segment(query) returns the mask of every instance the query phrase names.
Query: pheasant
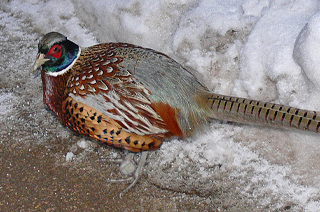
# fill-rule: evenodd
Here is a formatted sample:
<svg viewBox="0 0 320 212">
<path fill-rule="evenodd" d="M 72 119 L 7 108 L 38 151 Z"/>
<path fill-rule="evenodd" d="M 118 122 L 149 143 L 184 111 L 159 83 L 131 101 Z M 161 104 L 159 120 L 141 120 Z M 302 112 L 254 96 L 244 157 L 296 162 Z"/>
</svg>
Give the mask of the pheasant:
<svg viewBox="0 0 320 212">
<path fill-rule="evenodd" d="M 58 117 L 63 124 L 73 131 L 116 147 L 124 148 L 132 152 L 137 152 L 158 149 L 164 139 L 175 136 L 182 138 L 190 136 L 197 132 L 212 119 L 218 119 L 246 123 L 271 125 L 281 127 L 291 127 L 304 130 L 319 132 L 320 122 L 320 117 L 319 113 L 271 103 L 215 94 L 211 92 L 204 86 L 189 72 L 178 63 L 164 54 L 156 51 L 125 43 L 104 43 L 85 48 L 82 48 L 58 32 L 50 32 L 41 39 L 38 46 L 38 53 L 34 68 L 36 70 L 41 67 L 41 75 L 43 86 L 43 101 Z"/>
</svg>

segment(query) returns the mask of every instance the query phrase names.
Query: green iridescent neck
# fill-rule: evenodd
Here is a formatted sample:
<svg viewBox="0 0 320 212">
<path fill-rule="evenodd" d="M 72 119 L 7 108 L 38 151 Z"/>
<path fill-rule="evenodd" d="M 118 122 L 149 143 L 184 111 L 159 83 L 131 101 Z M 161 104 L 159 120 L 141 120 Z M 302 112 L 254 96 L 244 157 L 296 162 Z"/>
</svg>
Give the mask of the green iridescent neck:
<svg viewBox="0 0 320 212">
<path fill-rule="evenodd" d="M 79 46 L 75 46 L 77 47 L 70 49 L 66 49 L 66 53 L 61 58 L 53 62 L 57 65 L 51 66 L 44 66 L 43 69 L 48 75 L 55 76 L 61 75 L 67 72 L 74 64 L 78 58 L 81 52 L 81 50 Z"/>
</svg>

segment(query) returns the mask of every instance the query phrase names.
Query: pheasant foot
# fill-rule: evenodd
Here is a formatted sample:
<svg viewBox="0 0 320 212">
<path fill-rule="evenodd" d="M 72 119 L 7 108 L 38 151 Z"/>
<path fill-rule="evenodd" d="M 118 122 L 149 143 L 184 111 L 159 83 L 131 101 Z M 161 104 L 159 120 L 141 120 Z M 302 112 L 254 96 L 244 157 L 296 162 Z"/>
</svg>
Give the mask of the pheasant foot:
<svg viewBox="0 0 320 212">
<path fill-rule="evenodd" d="M 138 164 L 135 163 L 134 158 L 137 153 L 129 153 L 121 163 L 119 168 L 121 173 L 130 177 L 123 179 L 110 179 L 109 178 L 108 183 L 130 183 L 130 185 L 120 193 L 120 197 L 126 193 L 129 190 L 137 183 L 141 176 L 143 167 L 145 165 L 148 153 L 147 151 L 142 151 L 140 157 Z"/>
</svg>

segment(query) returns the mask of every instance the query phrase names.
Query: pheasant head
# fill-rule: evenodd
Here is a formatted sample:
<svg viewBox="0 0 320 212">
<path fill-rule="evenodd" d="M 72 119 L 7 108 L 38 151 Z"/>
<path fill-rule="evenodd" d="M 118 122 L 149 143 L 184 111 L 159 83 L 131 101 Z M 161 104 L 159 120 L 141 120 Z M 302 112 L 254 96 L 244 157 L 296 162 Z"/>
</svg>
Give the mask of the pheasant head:
<svg viewBox="0 0 320 212">
<path fill-rule="evenodd" d="M 61 34 L 56 32 L 52 32 L 47 34 L 43 37 L 39 43 L 38 48 L 38 52 L 37 59 L 34 65 L 34 70 L 37 70 L 41 65 L 43 71 L 45 71 L 47 75 L 56 76 L 61 75 L 68 71 L 72 66 L 80 55 L 81 51 L 80 47 L 76 44 L 69 40 Z"/>
</svg>

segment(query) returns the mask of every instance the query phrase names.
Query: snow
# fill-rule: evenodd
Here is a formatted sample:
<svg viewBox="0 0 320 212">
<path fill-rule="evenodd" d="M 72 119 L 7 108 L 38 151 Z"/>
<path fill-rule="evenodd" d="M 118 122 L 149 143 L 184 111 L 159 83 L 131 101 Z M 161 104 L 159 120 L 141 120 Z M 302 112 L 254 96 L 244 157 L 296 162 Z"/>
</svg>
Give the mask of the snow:
<svg viewBox="0 0 320 212">
<path fill-rule="evenodd" d="M 11 16 L 19 16 L 31 23 L 33 32 L 39 37 L 50 31 L 59 31 L 82 46 L 88 46 L 101 42 L 127 42 L 155 49 L 171 56 L 196 75 L 204 84 L 217 93 L 274 102 L 301 108 L 320 111 L 320 69 L 318 63 L 320 56 L 320 1 L 312 0 L 275 1 L 267 0 L 219 0 L 215 1 L 203 0 L 117 0 L 77 1 L 65 0 L 51 1 L 29 0 L 13 0 L 8 3 L 0 3 Z M 197 185 L 209 181 L 219 189 L 229 188 L 234 180 L 238 186 L 231 191 L 239 191 L 241 195 L 257 204 L 257 208 L 282 209 L 291 204 L 291 210 L 317 211 L 320 207 L 320 182 L 319 148 L 320 136 L 312 133 L 263 127 L 225 123 L 214 121 L 205 130 L 192 138 L 181 140 L 174 139 L 164 143 L 159 151 L 155 153 L 155 158 L 150 158 L 148 166 L 152 166 L 149 177 L 161 179 L 157 183 L 166 187 L 174 188 L 183 183 L 187 184 L 185 175 L 191 184 Z M 0 23 L 12 24 L 12 32 L 17 26 L 10 17 L 5 17 Z M 5 94 L 0 99 L 0 109 L 7 108 L 2 102 L 13 96 Z M 71 151 L 66 154 L 66 160 L 71 161 L 74 155 Z M 86 148 L 87 143 L 81 141 L 77 144 L 81 148 Z M 226 176 L 221 184 L 217 183 L 219 176 Z M 187 172 L 181 178 L 174 173 Z M 21 36 L 18 29 L 15 36 Z"/>
<path fill-rule="evenodd" d="M 12 105 L 12 101 L 14 98 L 12 94 L 10 93 L 3 93 L 5 94 L 0 94 L 0 115 L 4 115 L 10 112 L 11 110 Z"/>
<path fill-rule="evenodd" d="M 319 72 L 320 74 L 320 69 L 317 64 L 320 58 L 320 56 L 318 53 L 320 49 L 320 13 L 316 12 L 310 19 L 308 23 L 301 31 L 296 41 L 293 54 L 295 60 L 299 65 L 302 69 L 302 73 L 304 73 L 307 81 L 311 83 L 310 88 L 319 88 L 320 79 Z"/>
<path fill-rule="evenodd" d="M 77 142 L 77 146 L 83 149 L 89 148 L 88 147 L 89 145 L 87 141 L 85 140 L 80 140 L 82 141 Z"/>
<path fill-rule="evenodd" d="M 300 4 L 294 3 L 282 5 L 284 1 L 276 1 L 271 6 L 269 11 L 265 11 L 265 15 L 257 22 L 250 34 L 247 41 L 243 47 L 242 53 L 240 54 L 241 60 L 240 76 L 236 83 L 234 90 L 236 95 L 241 92 L 245 92 L 250 97 L 258 99 L 263 95 L 265 100 L 273 101 L 278 99 L 282 104 L 288 104 L 296 98 L 295 95 L 302 96 L 308 92 L 300 67 L 294 61 L 292 55 L 295 41 L 301 30 L 307 22 L 309 15 L 315 12 L 319 2 L 311 1 L 303 1 L 303 8 Z"/>
<path fill-rule="evenodd" d="M 72 161 L 75 156 L 73 152 L 67 152 L 66 156 L 65 157 L 67 162 L 68 162 Z"/>
</svg>

